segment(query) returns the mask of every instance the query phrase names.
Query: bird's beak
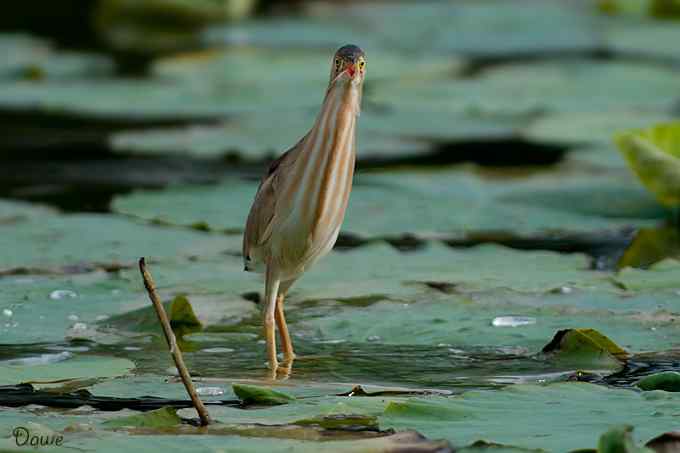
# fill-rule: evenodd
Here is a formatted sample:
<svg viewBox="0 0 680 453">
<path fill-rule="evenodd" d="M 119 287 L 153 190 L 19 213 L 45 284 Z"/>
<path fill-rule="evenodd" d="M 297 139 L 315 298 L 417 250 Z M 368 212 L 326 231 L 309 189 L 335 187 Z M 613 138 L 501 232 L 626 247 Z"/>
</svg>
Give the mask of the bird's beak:
<svg viewBox="0 0 680 453">
<path fill-rule="evenodd" d="M 350 63 L 347 67 L 346 71 L 352 80 L 353 78 L 354 80 L 356 73 L 357 75 L 356 67 L 354 63 Z"/>
</svg>

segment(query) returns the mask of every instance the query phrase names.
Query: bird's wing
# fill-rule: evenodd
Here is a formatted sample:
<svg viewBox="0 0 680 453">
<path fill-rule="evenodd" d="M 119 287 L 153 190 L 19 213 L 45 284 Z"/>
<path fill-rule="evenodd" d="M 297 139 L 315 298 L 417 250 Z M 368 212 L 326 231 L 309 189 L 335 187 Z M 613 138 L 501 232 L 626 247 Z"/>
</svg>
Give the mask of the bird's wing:
<svg viewBox="0 0 680 453">
<path fill-rule="evenodd" d="M 290 173 L 286 170 L 296 161 L 304 138 L 270 164 L 261 182 L 257 192 L 247 220 L 243 241 L 243 254 L 246 270 L 250 270 L 253 258 L 252 251 L 266 242 L 271 233 L 271 227 L 275 212 L 278 195 L 277 188 L 281 187 L 283 179 Z"/>
</svg>

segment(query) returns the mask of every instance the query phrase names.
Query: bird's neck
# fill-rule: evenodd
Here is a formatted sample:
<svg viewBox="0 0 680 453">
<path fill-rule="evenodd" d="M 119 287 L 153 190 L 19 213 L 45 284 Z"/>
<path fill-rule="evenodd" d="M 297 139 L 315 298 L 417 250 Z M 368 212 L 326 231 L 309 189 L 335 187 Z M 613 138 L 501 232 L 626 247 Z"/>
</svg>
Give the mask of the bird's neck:
<svg viewBox="0 0 680 453">
<path fill-rule="evenodd" d="M 299 172 L 296 176 L 306 190 L 298 192 L 295 205 L 314 233 L 320 223 L 327 221 L 334 223 L 341 223 L 351 188 L 355 158 L 355 128 L 360 105 L 361 87 L 346 83 L 330 85 L 321 110 L 312 129 L 304 140 L 302 153 L 299 157 L 302 165 L 297 166 Z"/>
</svg>

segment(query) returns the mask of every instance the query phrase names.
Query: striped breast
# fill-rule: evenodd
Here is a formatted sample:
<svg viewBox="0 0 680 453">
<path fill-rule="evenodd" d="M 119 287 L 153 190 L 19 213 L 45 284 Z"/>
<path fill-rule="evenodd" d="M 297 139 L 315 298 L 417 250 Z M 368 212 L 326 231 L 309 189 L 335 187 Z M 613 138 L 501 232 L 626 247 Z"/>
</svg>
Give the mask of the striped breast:
<svg viewBox="0 0 680 453">
<path fill-rule="evenodd" d="M 278 236 L 278 250 L 273 250 L 283 268 L 288 268 L 291 273 L 301 273 L 316 260 L 328 252 L 334 244 L 344 217 L 352 185 L 355 161 L 355 129 L 359 105 L 360 89 L 349 84 L 339 84 L 329 89 L 321 111 L 313 128 L 307 136 L 293 172 L 282 192 L 281 209 L 285 210 L 286 219 Z"/>
</svg>

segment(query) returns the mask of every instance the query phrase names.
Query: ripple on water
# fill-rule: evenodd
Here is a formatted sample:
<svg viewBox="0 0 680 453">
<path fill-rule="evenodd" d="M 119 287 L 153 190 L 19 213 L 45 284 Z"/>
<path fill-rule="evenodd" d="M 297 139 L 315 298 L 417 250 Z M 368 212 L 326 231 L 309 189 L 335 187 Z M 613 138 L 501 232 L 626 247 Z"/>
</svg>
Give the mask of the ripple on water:
<svg viewBox="0 0 680 453">
<path fill-rule="evenodd" d="M 516 327 L 528 325 L 536 324 L 536 319 L 531 317 L 519 316 L 501 316 L 493 319 L 491 324 L 495 327 Z"/>
<path fill-rule="evenodd" d="M 0 364 L 10 366 L 31 366 L 51 364 L 61 362 L 73 357 L 72 353 L 68 351 L 64 351 L 59 353 L 53 353 L 41 354 L 37 356 L 26 357 L 7 360 L 0 362 Z"/>
<path fill-rule="evenodd" d="M 49 298 L 53 300 L 60 300 L 70 298 L 74 298 L 78 297 L 77 293 L 71 290 L 54 290 L 49 294 Z"/>
</svg>

